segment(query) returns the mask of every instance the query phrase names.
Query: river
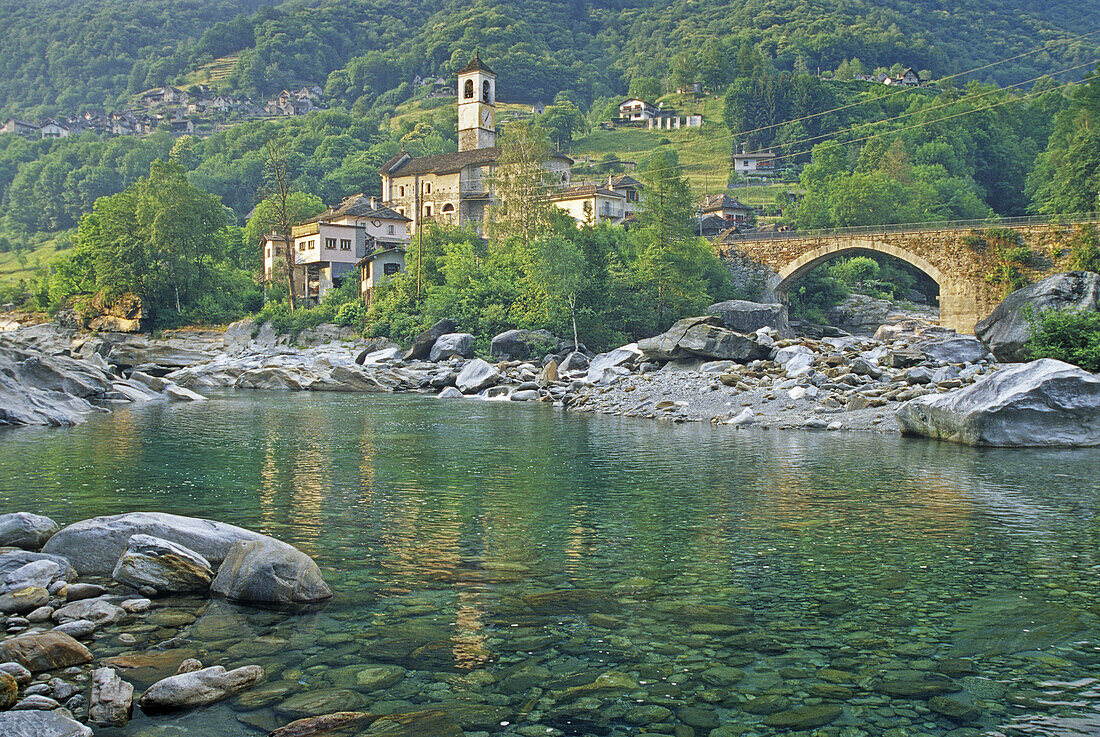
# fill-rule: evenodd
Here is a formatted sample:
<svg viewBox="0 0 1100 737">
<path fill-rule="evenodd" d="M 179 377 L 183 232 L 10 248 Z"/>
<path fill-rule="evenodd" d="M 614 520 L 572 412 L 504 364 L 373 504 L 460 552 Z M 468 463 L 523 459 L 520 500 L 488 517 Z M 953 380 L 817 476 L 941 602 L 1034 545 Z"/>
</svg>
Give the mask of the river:
<svg viewBox="0 0 1100 737">
<path fill-rule="evenodd" d="M 115 632 L 90 644 L 97 656 L 153 651 L 147 666 L 125 674 L 141 689 L 184 656 L 196 655 L 205 665 L 261 663 L 269 672 L 267 683 L 245 697 L 184 715 L 136 718 L 123 730 L 96 729 L 96 735 L 255 735 L 310 713 L 354 709 L 397 714 L 440 706 L 468 734 L 546 734 L 546 726 L 596 734 L 762 735 L 790 733 L 768 711 L 828 721 L 821 735 L 1072 735 L 1100 733 L 1100 454 L 1095 450 L 986 450 L 868 434 L 740 430 L 568 414 L 544 405 L 445 400 L 409 395 L 225 392 L 204 403 L 157 404 L 115 410 L 72 429 L 0 429 L 0 510 L 46 513 L 63 524 L 96 515 L 150 509 L 223 520 L 288 540 L 316 559 L 337 597 L 322 610 L 292 615 L 188 598 L 171 599 L 123 638 Z"/>
</svg>

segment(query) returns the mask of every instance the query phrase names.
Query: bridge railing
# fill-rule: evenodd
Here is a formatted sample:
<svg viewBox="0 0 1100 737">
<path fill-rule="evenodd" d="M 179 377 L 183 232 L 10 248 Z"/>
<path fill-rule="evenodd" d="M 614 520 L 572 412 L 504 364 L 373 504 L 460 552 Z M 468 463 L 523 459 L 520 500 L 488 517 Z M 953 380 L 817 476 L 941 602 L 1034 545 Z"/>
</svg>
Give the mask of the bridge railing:
<svg viewBox="0 0 1100 737">
<path fill-rule="evenodd" d="M 723 237 L 722 242 L 728 244 L 744 241 L 785 240 L 824 237 L 836 237 L 897 234 L 939 231 L 981 229 L 996 227 L 1021 227 L 1043 225 L 1071 225 L 1087 223 L 1100 223 L 1100 212 L 1034 216 L 909 223 L 829 229 L 778 231 L 769 232 L 731 233 Z"/>
</svg>

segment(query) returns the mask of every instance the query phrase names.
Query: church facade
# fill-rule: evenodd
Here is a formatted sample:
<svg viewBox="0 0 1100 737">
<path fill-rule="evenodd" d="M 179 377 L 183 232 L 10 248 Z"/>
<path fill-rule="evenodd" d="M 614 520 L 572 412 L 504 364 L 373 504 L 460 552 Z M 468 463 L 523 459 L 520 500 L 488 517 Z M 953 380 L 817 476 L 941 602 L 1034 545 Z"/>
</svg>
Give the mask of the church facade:
<svg viewBox="0 0 1100 737">
<path fill-rule="evenodd" d="M 403 151 L 381 166 L 382 199 L 392 209 L 410 219 L 413 234 L 421 224 L 432 221 L 461 226 L 472 225 L 480 230 L 492 201 L 491 181 L 501 150 L 496 144 L 496 74 L 475 54 L 474 58 L 458 72 L 458 152 L 415 158 Z M 545 165 L 553 181 L 568 185 L 572 160 L 561 154 L 555 154 Z"/>
</svg>

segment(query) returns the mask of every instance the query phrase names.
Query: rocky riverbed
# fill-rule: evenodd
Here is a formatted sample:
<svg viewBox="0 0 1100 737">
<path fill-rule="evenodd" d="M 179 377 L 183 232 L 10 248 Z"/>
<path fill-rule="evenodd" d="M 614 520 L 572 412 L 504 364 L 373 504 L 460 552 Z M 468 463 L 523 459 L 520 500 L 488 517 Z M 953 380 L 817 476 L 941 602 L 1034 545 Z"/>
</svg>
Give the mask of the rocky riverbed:
<svg viewBox="0 0 1100 737">
<path fill-rule="evenodd" d="M 1071 366 L 1044 364 L 1009 382 L 990 380 L 1002 366 L 980 340 L 907 317 L 879 327 L 873 336 L 838 335 L 816 339 L 794 336 L 782 306 L 732 301 L 713 305 L 707 315 L 681 320 L 664 333 L 599 355 L 542 331 L 513 330 L 494 337 L 488 358 L 473 356 L 474 335 L 460 332 L 453 320 L 440 321 L 405 349 L 386 339 L 363 340 L 350 329 L 325 324 L 292 338 L 246 319 L 223 331 L 177 331 L 157 339 L 127 334 L 82 334 L 47 323 L 0 334 L 0 421 L 12 424 L 70 424 L 111 403 L 200 398 L 204 389 L 221 388 L 315 391 L 437 393 L 441 398 L 547 402 L 564 409 L 675 422 L 707 422 L 724 426 L 916 434 L 984 445 L 1100 445 L 1100 379 Z M 980 383 L 967 402 L 939 401 Z M 1041 422 L 1029 415 L 1028 405 L 1038 402 L 1048 409 Z M 1017 424 L 1013 431 L 985 431 L 983 426 Z"/>
</svg>

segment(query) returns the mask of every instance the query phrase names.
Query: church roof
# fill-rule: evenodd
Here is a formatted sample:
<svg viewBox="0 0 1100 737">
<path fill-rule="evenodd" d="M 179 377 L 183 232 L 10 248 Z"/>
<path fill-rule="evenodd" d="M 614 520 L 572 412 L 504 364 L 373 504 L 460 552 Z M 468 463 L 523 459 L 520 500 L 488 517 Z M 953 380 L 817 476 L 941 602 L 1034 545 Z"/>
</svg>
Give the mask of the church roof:
<svg viewBox="0 0 1100 737">
<path fill-rule="evenodd" d="M 459 70 L 458 74 L 463 74 L 473 72 L 481 71 L 495 76 L 495 72 L 480 60 L 479 53 L 475 51 L 475 55 L 466 66 Z"/>
<path fill-rule="evenodd" d="M 434 174 L 453 173 L 471 165 L 483 165 L 496 162 L 502 150 L 498 147 L 489 147 L 445 154 L 413 158 L 406 152 L 399 153 L 384 164 L 379 173 L 400 176 L 407 176 L 430 173 Z"/>
</svg>

